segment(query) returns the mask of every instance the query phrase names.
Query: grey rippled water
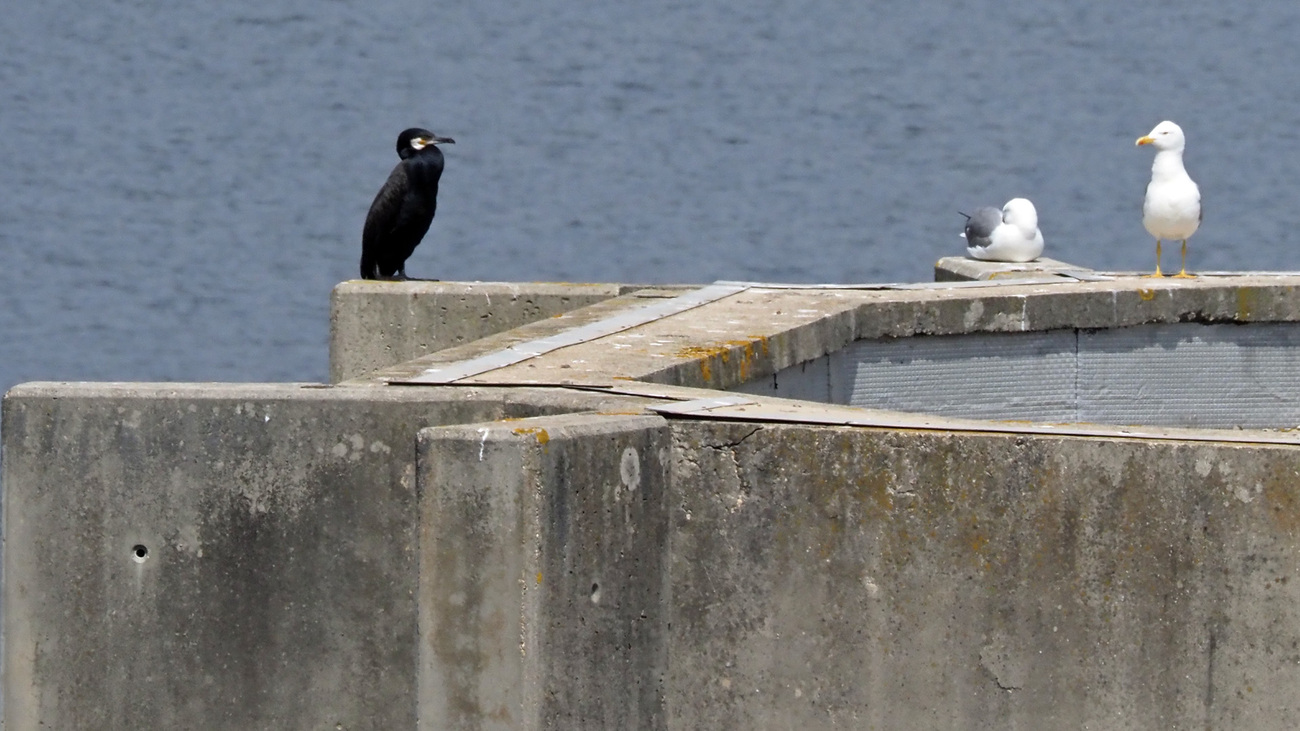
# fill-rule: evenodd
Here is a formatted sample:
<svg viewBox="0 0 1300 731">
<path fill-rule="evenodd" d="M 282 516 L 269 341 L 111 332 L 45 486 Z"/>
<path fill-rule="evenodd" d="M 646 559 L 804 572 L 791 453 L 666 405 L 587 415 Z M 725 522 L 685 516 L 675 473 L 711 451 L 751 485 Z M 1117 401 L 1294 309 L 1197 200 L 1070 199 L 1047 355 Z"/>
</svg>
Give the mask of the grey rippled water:
<svg viewBox="0 0 1300 731">
<path fill-rule="evenodd" d="M 702 282 L 720 279 L 845 282 L 929 279 L 935 258 L 961 252 L 959 209 L 1028 195 L 1039 208 L 1050 256 L 1100 268 L 1149 268 L 1154 247 L 1140 225 L 1140 200 L 1152 157 L 1132 142 L 1163 118 L 1176 119 L 1189 134 L 1187 162 L 1207 201 L 1205 225 L 1192 241 L 1192 268 L 1300 269 L 1293 235 L 1300 104 L 1293 89 L 1300 7 L 1280 3 L 1247 5 L 1195 0 L 1146 3 L 837 3 L 824 0 L 660 1 L 632 4 L 479 1 L 438 7 L 408 0 L 250 1 L 170 5 L 133 0 L 20 0 L 7 6 L 0 44 L 0 389 L 30 379 L 213 380 L 324 380 L 329 288 L 355 274 L 360 228 L 371 197 L 393 165 L 395 133 L 415 124 L 452 136 L 437 221 L 408 266 L 412 275 L 452 279 Z"/>
</svg>

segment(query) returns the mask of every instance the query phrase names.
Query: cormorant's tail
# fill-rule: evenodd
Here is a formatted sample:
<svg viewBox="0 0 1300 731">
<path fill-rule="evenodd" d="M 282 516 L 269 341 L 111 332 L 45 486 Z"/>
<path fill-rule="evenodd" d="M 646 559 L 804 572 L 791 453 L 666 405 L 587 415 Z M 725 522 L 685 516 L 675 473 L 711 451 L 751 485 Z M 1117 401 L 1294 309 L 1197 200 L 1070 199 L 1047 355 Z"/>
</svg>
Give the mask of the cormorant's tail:
<svg viewBox="0 0 1300 731">
<path fill-rule="evenodd" d="M 371 280 L 379 278 L 378 263 L 371 252 L 367 250 L 363 250 L 362 256 L 360 262 L 360 274 L 362 279 Z"/>
</svg>

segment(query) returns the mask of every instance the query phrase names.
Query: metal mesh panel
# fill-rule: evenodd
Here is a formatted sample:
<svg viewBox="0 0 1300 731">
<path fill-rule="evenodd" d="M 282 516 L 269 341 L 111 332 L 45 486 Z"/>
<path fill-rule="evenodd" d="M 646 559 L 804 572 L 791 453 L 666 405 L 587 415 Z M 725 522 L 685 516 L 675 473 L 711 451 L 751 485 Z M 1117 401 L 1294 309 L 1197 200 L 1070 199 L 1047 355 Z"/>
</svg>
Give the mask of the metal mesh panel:
<svg viewBox="0 0 1300 731">
<path fill-rule="evenodd" d="M 1079 420 L 1123 424 L 1149 424 L 1227 428 L 1283 427 L 1300 425 L 1300 327 L 1292 323 L 1203 325 L 1187 323 L 1079 332 Z"/>
<path fill-rule="evenodd" d="M 736 390 L 876 408 L 985 419 L 1233 428 L 1294 427 L 1300 424 L 1300 323 L 1266 323 L 1243 325 L 1180 323 L 1105 330 L 927 336 L 859 341 L 832 355 L 790 368 Z"/>
<path fill-rule="evenodd" d="M 852 405 L 977 418 L 1047 421 L 1071 421 L 1075 414 L 1076 338 L 1073 330 L 1017 334 L 986 334 L 902 338 L 858 341 L 843 351 L 843 376 L 850 385 L 847 402 Z"/>
</svg>

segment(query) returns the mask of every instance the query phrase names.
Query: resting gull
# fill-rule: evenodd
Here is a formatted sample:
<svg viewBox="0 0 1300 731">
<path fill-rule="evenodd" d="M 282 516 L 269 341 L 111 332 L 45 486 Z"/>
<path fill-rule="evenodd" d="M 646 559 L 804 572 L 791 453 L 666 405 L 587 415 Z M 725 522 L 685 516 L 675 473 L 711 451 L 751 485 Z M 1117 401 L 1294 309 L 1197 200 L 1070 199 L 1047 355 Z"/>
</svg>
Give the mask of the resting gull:
<svg viewBox="0 0 1300 731">
<path fill-rule="evenodd" d="M 1180 127 L 1171 121 L 1162 121 L 1147 135 L 1136 140 L 1137 145 L 1153 145 L 1157 150 L 1152 167 L 1152 177 L 1147 187 L 1143 209 L 1143 223 L 1146 229 L 1157 241 L 1157 266 L 1153 277 L 1161 277 L 1160 262 L 1162 240 L 1180 240 L 1182 244 L 1182 267 L 1176 277 L 1192 277 L 1186 271 L 1187 239 L 1197 230 L 1202 218 L 1199 188 L 1184 168 L 1183 157 L 1185 137 Z"/>
<path fill-rule="evenodd" d="M 1001 210 L 990 206 L 978 207 L 971 215 L 963 214 L 968 219 L 962 236 L 967 239 L 967 251 L 970 257 L 981 260 L 1007 262 L 1028 262 L 1040 257 L 1044 247 L 1044 239 L 1038 227 L 1038 219 L 1035 207 L 1027 198 L 1014 198 L 1006 203 Z"/>
</svg>

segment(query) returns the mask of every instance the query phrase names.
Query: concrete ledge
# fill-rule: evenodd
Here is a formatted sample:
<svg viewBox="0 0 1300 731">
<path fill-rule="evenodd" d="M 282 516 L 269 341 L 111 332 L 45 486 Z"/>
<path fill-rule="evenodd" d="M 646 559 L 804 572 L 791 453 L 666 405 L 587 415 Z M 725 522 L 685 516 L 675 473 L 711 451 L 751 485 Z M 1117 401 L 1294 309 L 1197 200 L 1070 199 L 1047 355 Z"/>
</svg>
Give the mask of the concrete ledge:
<svg viewBox="0 0 1300 731">
<path fill-rule="evenodd" d="M 1147 324 L 1188 322 L 1207 323 L 1300 322 L 1300 276 L 1241 276 L 1185 280 L 1121 278 L 1110 281 L 986 285 L 978 288 L 936 285 L 921 289 L 796 289 L 755 287 L 686 312 L 457 381 L 462 384 L 497 385 L 562 384 L 604 386 L 624 379 L 724 390 L 839 350 L 855 340 L 974 333 L 1116 328 Z M 436 363 L 484 354 L 483 343 L 399 365 L 376 376 L 383 380 L 401 381 Z M 565 319 L 530 326 L 529 333 L 550 334 L 566 326 Z M 525 338 L 522 331 L 500 334 L 498 344 L 514 344 Z M 595 306 L 571 321 L 576 325 L 605 310 Z"/>
<path fill-rule="evenodd" d="M 452 346 L 462 344 L 622 294 L 638 287 L 615 284 L 530 283 L 375 282 L 355 280 L 337 284 L 331 296 L 330 382 L 336 383 Z"/>
<path fill-rule="evenodd" d="M 1041 256 L 1035 261 L 1019 263 L 983 261 L 966 257 L 945 257 L 938 260 L 935 265 L 935 282 L 1028 278 L 1057 275 L 1067 272 L 1088 271 L 1081 267 Z"/>
<path fill-rule="evenodd" d="M 362 377 L 347 381 L 348 385 L 380 385 L 416 377 L 426 369 L 442 364 L 472 359 L 482 355 L 500 351 L 525 342 L 549 337 L 559 333 L 643 307 L 648 303 L 671 298 L 682 292 L 676 289 L 646 288 L 613 297 L 551 317 L 519 326 L 508 331 L 492 334 L 475 341 L 451 347 L 391 366 L 379 369 Z"/>
<path fill-rule="evenodd" d="M 667 669 L 667 425 L 657 416 L 572 416 L 428 429 L 420 435 L 421 607 L 421 729 L 664 729 L 662 683 Z"/>
</svg>

